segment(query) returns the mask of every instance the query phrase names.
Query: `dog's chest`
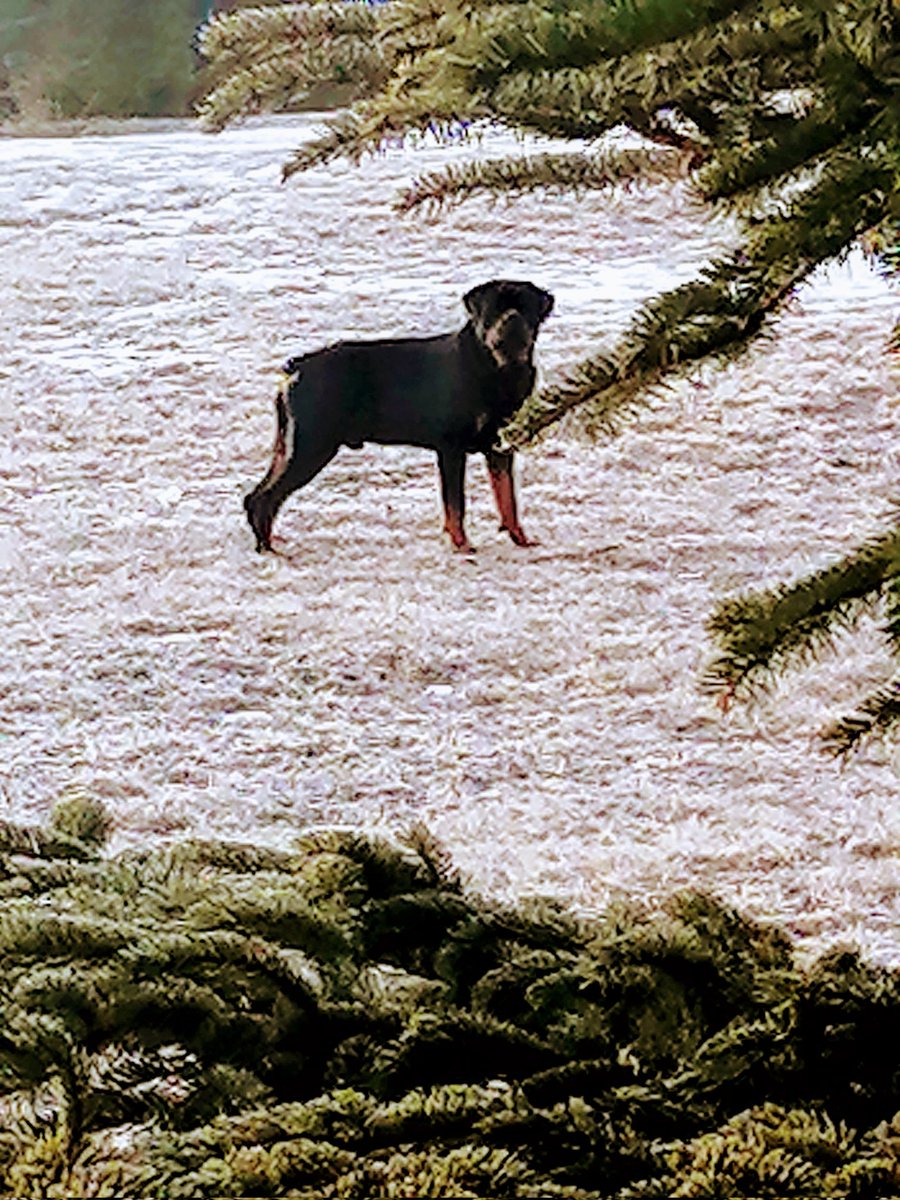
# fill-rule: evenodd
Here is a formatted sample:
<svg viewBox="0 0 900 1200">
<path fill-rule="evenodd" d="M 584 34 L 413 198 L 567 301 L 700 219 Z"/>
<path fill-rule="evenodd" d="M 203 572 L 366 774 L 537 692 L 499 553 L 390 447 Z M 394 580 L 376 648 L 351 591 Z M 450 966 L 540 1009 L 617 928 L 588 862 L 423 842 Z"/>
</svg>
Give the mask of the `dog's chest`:
<svg viewBox="0 0 900 1200">
<path fill-rule="evenodd" d="M 492 386 L 482 386 L 477 396 L 470 396 L 467 407 L 464 438 L 472 449 L 483 450 L 495 440 L 498 429 L 516 413 L 530 392 L 534 375 L 529 378 L 505 379 L 495 379 L 491 381 Z"/>
<path fill-rule="evenodd" d="M 474 421 L 474 432 L 476 436 L 481 435 L 491 422 L 492 414 L 485 409 L 476 413 Z"/>
</svg>

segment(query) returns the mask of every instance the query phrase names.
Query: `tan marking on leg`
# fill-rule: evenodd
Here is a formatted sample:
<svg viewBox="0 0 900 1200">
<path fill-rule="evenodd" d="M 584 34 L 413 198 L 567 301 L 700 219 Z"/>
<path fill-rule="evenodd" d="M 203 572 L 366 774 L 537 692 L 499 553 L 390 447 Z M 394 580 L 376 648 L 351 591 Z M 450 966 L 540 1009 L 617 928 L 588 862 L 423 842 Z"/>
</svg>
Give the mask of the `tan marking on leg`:
<svg viewBox="0 0 900 1200">
<path fill-rule="evenodd" d="M 515 544 L 524 546 L 530 544 L 519 523 L 512 472 L 512 456 L 497 454 L 489 456 L 488 463 L 489 474 L 497 508 L 501 519 L 501 529 L 507 532 Z"/>
<path fill-rule="evenodd" d="M 454 509 L 448 508 L 445 514 L 444 530 L 448 534 L 455 549 L 464 553 L 473 553 L 473 548 L 469 542 L 464 530 L 462 515 Z"/>
</svg>

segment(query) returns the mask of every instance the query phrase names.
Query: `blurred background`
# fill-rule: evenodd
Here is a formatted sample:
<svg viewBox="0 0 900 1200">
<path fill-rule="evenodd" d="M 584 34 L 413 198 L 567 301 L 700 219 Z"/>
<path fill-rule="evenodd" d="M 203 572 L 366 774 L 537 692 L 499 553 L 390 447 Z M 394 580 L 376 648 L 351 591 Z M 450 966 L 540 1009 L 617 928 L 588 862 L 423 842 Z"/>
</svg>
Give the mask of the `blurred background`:
<svg viewBox="0 0 900 1200">
<path fill-rule="evenodd" d="M 33 122 L 82 117 L 187 116 L 199 87 L 201 63 L 193 47 L 195 30 L 214 13 L 245 6 L 238 0 L 7 0 L 0 0 L 0 122 Z"/>
</svg>

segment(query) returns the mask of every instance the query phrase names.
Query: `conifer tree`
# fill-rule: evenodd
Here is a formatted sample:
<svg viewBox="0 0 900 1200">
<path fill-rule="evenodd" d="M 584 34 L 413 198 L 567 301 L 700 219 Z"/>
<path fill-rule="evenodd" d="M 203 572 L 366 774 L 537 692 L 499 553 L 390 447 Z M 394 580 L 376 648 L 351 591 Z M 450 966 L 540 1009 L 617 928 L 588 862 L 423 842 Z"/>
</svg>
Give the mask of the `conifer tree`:
<svg viewBox="0 0 900 1200">
<path fill-rule="evenodd" d="M 219 17 L 204 30 L 200 48 L 210 62 L 210 86 L 199 113 L 209 128 L 219 128 L 240 114 L 293 102 L 322 79 L 352 81 L 358 101 L 331 118 L 323 135 L 299 149 L 284 166 L 285 177 L 341 157 L 355 160 L 390 139 L 423 132 L 454 138 L 487 122 L 587 142 L 587 150 L 464 164 L 421 178 L 398 198 L 398 210 L 446 207 L 476 193 L 513 194 L 544 188 L 606 188 L 627 182 L 686 174 L 699 197 L 730 207 L 742 220 L 742 242 L 732 254 L 711 261 L 697 279 L 655 298 L 641 310 L 615 348 L 573 366 L 562 381 L 539 391 L 503 432 L 510 444 L 524 445 L 576 407 L 592 429 L 613 432 L 659 382 L 707 358 L 735 355 L 817 265 L 840 256 L 862 235 L 883 269 L 896 272 L 900 242 L 900 11 L 895 0 L 552 0 L 394 0 L 384 5 L 316 1 L 247 9 Z M 794 652 L 812 649 L 865 606 L 883 605 L 890 652 L 900 662 L 899 525 L 830 568 L 768 595 L 743 597 L 720 604 L 709 624 L 721 650 L 707 675 L 724 702 L 782 668 Z M 864 701 L 861 712 L 828 730 L 828 743 L 841 752 L 900 723 L 900 672 L 889 686 Z M 611 150 L 600 138 L 621 123 L 645 137 L 643 150 Z M 899 325 L 891 349 L 900 350 Z"/>
</svg>

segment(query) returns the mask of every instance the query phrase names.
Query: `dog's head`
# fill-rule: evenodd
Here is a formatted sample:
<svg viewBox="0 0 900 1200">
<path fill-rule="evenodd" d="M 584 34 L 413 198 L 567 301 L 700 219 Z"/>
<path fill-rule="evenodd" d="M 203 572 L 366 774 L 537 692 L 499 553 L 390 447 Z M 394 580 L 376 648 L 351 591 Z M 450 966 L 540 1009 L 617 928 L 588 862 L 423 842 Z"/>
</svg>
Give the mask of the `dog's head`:
<svg viewBox="0 0 900 1200">
<path fill-rule="evenodd" d="M 553 295 L 528 282 L 496 280 L 476 286 L 462 298 L 476 334 L 490 352 L 499 368 L 530 364 L 538 328 L 551 312 L 554 304 Z"/>
</svg>

